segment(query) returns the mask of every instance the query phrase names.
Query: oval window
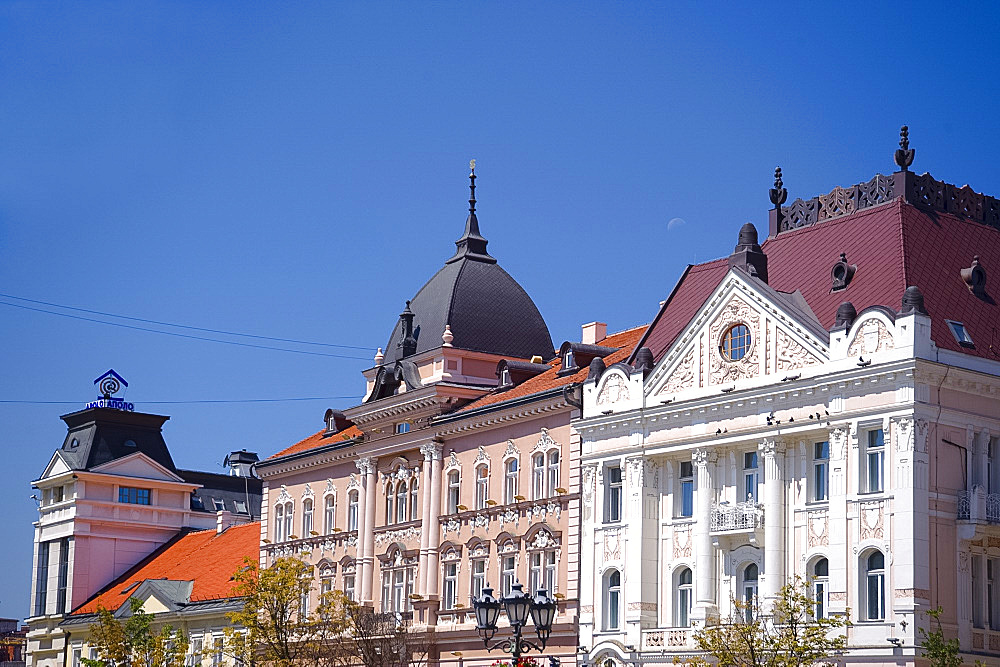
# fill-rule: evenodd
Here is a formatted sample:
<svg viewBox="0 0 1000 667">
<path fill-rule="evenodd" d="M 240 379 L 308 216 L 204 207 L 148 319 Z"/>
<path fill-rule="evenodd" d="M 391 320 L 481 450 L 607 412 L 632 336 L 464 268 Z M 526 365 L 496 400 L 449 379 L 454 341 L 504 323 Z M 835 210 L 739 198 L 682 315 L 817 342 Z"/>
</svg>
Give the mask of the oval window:
<svg viewBox="0 0 1000 667">
<path fill-rule="evenodd" d="M 735 325 L 728 329 L 724 336 L 720 346 L 720 350 L 724 358 L 729 361 L 739 361 L 746 355 L 750 348 L 751 344 L 751 337 L 749 329 L 746 325 L 741 323 Z"/>
</svg>

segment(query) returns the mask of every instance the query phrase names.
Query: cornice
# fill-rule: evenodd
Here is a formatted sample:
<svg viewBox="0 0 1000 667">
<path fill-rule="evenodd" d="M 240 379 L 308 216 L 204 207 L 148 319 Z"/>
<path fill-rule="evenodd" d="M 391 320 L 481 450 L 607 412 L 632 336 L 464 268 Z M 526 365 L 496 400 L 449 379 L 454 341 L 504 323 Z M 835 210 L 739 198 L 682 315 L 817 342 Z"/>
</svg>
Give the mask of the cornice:
<svg viewBox="0 0 1000 667">
<path fill-rule="evenodd" d="M 565 399 L 563 390 L 564 386 L 499 403 L 455 415 L 446 415 L 433 421 L 432 425 L 438 437 L 454 435 L 481 429 L 491 428 L 521 419 L 538 417 L 562 410 L 574 409 Z"/>
</svg>

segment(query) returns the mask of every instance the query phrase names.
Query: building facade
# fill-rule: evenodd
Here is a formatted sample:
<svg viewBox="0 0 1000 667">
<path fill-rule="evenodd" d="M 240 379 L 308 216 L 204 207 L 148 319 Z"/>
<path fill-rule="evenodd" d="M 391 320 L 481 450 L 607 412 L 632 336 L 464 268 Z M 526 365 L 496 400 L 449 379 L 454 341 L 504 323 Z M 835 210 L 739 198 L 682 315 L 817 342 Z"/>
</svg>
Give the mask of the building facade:
<svg viewBox="0 0 1000 667">
<path fill-rule="evenodd" d="M 998 660 L 1000 619 L 993 585 L 1000 545 L 995 474 L 1000 418 L 1000 357 L 995 346 L 1000 313 L 984 268 L 1000 262 L 1000 206 L 997 200 L 908 171 L 913 154 L 903 136 L 894 174 L 787 206 L 779 171 L 772 191 L 771 236 L 762 246 L 752 225 L 744 225 L 730 257 L 687 268 L 627 363 L 605 368 L 596 362 L 583 388 L 583 418 L 573 423 L 582 438 L 581 643 L 593 663 L 663 663 L 692 654 L 692 631 L 734 615 L 734 600 L 767 608 L 794 574 L 806 578 L 818 613 L 848 618 L 846 664 L 915 664 L 919 659 L 920 628 L 930 626 L 925 611 L 942 606 L 945 635 L 959 637 L 966 659 Z"/>
</svg>

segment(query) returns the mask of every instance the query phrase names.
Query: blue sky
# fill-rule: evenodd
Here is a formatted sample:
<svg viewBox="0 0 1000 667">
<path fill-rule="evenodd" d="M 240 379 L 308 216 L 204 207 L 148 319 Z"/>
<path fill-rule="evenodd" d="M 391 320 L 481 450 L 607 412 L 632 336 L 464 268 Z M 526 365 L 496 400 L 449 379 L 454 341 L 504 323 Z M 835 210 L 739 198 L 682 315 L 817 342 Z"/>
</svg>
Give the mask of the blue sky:
<svg viewBox="0 0 1000 667">
<path fill-rule="evenodd" d="M 325 408 L 355 403 L 364 389 L 359 372 L 386 341 L 403 303 L 451 255 L 465 219 L 468 159 L 477 158 L 479 217 L 492 254 L 532 294 L 556 341 L 578 339 L 580 323 L 603 319 L 613 332 L 649 321 L 686 264 L 728 254 L 748 219 L 765 232 L 772 168 L 782 165 L 790 197 L 807 197 L 891 171 L 899 124 L 909 123 L 916 171 L 1000 195 L 1000 126 L 996 123 L 997 9 L 986 4 L 946 10 L 938 3 L 746 5 L 694 3 L 79 3 L 7 2 L 0 5 L 0 286 L 5 304 L 14 296 L 181 324 L 366 348 L 293 347 L 362 358 L 315 356 L 190 340 L 61 317 L 0 304 L 0 401 L 70 401 L 66 404 L 0 403 L 4 458 L 0 502 L 8 515 L 0 559 L 0 617 L 27 615 L 34 506 L 30 486 L 66 433 L 60 418 L 94 397 L 91 380 L 112 366 L 131 382 L 126 396 L 140 409 L 171 415 L 164 434 L 180 466 L 218 470 L 227 451 L 244 447 L 268 455 L 319 429 Z M 169 401 L 329 397 L 315 402 L 157 404 Z"/>
</svg>

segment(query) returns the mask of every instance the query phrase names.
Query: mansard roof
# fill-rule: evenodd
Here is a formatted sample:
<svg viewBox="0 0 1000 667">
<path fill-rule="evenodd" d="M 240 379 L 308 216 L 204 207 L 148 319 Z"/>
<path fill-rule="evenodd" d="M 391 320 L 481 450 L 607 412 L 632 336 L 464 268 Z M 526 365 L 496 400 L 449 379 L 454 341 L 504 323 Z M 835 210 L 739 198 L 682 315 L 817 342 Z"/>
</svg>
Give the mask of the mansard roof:
<svg viewBox="0 0 1000 667">
<path fill-rule="evenodd" d="M 61 449 L 62 456 L 72 470 L 86 470 L 135 453 L 141 452 L 171 471 L 177 471 L 161 432 L 162 425 L 170 417 L 137 412 L 132 412 L 108 408 L 89 408 L 61 416 L 69 429 Z"/>
<path fill-rule="evenodd" d="M 123 606 L 141 583 L 153 580 L 166 580 L 174 582 L 192 582 L 189 598 L 185 601 L 171 600 L 183 604 L 232 598 L 233 574 L 245 565 L 244 558 L 248 557 L 256 561 L 259 555 L 260 523 L 254 522 L 231 527 L 221 533 L 213 530 L 180 533 L 73 611 L 71 616 L 95 613 L 100 606 L 115 611 Z"/>
</svg>

